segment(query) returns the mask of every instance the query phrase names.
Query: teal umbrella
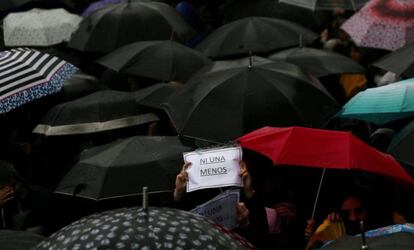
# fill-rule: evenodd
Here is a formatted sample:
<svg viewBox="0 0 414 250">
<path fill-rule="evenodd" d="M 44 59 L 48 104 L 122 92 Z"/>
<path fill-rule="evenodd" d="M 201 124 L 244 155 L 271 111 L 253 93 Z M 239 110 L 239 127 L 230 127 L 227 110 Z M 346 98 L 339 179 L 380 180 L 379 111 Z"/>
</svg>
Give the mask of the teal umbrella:
<svg viewBox="0 0 414 250">
<path fill-rule="evenodd" d="M 380 125 L 393 121 L 414 116 L 414 78 L 412 78 L 388 85 L 380 87 L 366 89 L 366 90 L 359 93 L 347 102 L 342 109 L 337 115 L 341 117 L 358 119 L 368 121 Z"/>
</svg>

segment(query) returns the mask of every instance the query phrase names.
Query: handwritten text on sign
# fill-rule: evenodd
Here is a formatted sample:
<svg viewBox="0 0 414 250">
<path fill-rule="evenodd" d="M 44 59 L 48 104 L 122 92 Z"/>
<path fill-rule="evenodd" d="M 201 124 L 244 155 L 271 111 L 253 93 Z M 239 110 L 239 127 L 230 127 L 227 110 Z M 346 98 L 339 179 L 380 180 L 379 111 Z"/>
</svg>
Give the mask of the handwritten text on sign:
<svg viewBox="0 0 414 250">
<path fill-rule="evenodd" d="M 242 182 L 239 175 L 240 169 L 239 163 L 242 158 L 242 152 L 240 147 L 229 147 L 225 148 L 219 148 L 208 150 L 199 150 L 192 152 L 184 153 L 184 161 L 193 163 L 187 170 L 188 175 L 187 192 L 208 188 L 232 186 L 242 186 Z"/>
</svg>

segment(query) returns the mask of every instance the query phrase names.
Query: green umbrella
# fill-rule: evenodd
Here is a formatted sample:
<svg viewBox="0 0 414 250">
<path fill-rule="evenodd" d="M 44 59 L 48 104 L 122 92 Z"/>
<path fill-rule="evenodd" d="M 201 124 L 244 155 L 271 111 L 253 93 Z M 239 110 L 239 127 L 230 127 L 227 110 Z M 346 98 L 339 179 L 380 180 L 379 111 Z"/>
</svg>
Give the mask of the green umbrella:
<svg viewBox="0 0 414 250">
<path fill-rule="evenodd" d="M 412 78 L 388 85 L 374 88 L 370 88 L 359 93 L 346 103 L 343 108 L 338 114 L 339 117 L 351 118 L 368 121 L 379 125 L 409 117 L 414 116 L 414 78 Z"/>
</svg>

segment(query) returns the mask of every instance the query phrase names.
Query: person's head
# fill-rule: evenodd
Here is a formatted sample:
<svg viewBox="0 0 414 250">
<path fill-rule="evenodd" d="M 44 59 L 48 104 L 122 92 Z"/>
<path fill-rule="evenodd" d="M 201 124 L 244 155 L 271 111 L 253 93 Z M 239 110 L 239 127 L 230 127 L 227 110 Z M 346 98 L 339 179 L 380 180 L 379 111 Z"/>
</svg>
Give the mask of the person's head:
<svg viewBox="0 0 414 250">
<path fill-rule="evenodd" d="M 346 218 L 343 218 L 352 222 L 357 222 L 364 221 L 366 218 L 366 209 L 363 204 L 359 197 L 353 196 L 355 195 L 350 195 L 345 198 L 342 203 L 341 207 L 341 211 L 342 215 Z"/>
<path fill-rule="evenodd" d="M 360 221 L 366 221 L 367 211 L 365 206 L 360 198 L 354 195 L 347 195 L 343 201 L 340 208 L 343 221 L 348 235 L 353 235 L 357 234 L 361 232 L 360 227 Z"/>
</svg>

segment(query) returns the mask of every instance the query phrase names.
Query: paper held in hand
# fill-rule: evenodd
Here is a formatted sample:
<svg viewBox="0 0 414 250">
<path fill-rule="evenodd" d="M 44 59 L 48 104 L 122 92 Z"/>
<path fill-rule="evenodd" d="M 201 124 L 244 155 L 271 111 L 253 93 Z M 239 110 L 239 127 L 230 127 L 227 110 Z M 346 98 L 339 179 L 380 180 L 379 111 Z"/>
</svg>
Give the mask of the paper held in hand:
<svg viewBox="0 0 414 250">
<path fill-rule="evenodd" d="M 187 192 L 189 192 L 201 189 L 231 186 L 242 186 L 242 181 L 240 175 L 240 167 L 239 163 L 242 158 L 242 151 L 240 147 L 228 147 L 224 148 L 216 148 L 205 150 L 198 150 L 183 154 L 185 162 L 190 162 L 192 163 L 187 170 L 188 175 Z"/>
<path fill-rule="evenodd" d="M 189 212 L 198 214 L 212 220 L 216 223 L 220 224 L 230 229 L 237 227 L 236 214 L 236 206 L 239 201 L 239 190 L 227 190 L 210 200 L 198 206 Z"/>
</svg>

